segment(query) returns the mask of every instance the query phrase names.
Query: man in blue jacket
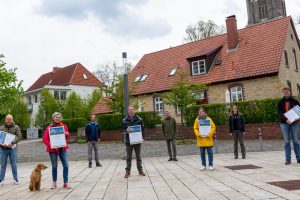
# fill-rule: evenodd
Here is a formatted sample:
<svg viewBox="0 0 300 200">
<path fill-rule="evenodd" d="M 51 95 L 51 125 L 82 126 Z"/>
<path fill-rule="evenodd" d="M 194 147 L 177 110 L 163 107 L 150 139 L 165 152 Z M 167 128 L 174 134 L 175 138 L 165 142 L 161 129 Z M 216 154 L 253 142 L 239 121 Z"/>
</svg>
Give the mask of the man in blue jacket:
<svg viewBox="0 0 300 200">
<path fill-rule="evenodd" d="M 96 121 L 96 117 L 95 115 L 91 115 L 91 120 L 86 127 L 85 132 L 86 140 L 88 144 L 88 159 L 89 163 L 88 165 L 90 169 L 92 166 L 92 153 L 93 147 L 95 152 L 95 159 L 97 168 L 102 166 L 99 161 L 98 152 L 98 146 L 100 139 L 101 130 L 97 122 Z"/>
</svg>

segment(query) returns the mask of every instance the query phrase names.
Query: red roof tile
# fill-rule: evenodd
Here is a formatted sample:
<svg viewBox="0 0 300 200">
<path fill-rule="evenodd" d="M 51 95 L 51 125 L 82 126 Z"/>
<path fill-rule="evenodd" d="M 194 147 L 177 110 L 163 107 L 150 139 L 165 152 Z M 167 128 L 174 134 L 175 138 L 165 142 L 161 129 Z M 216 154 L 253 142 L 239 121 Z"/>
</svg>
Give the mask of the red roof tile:
<svg viewBox="0 0 300 200">
<path fill-rule="evenodd" d="M 47 73 L 40 76 L 38 80 L 34 83 L 29 88 L 26 92 L 42 88 L 46 85 L 64 86 L 69 85 L 78 85 L 93 86 L 97 86 L 99 87 L 106 86 L 99 80 L 90 72 L 82 65 L 80 63 L 76 63 L 62 68 L 54 67 L 52 72 Z M 84 79 L 83 74 L 86 74 L 87 78 L 88 79 Z"/>
<path fill-rule="evenodd" d="M 171 48 L 144 55 L 130 74 L 129 79 L 130 83 L 133 83 L 135 78 L 139 75 L 146 74 L 150 74 L 145 81 L 137 83 L 134 95 L 158 92 L 169 90 L 174 84 L 175 76 L 168 76 L 174 67 L 179 67 L 180 69 L 190 73 L 190 65 L 187 58 L 208 54 L 219 47 L 221 47 L 218 57 L 222 62 L 220 65 L 215 65 L 211 66 L 209 72 L 205 75 L 192 76 L 191 79 L 196 83 L 216 84 L 222 82 L 261 76 L 278 73 L 286 36 L 289 24 L 292 23 L 291 17 L 285 17 L 268 22 L 254 25 L 238 30 L 239 38 L 239 46 L 236 52 L 228 52 L 227 34 L 224 34 Z"/>
<path fill-rule="evenodd" d="M 111 101 L 111 99 L 106 97 L 105 97 L 101 99 L 97 102 L 97 103 L 93 109 L 92 114 L 96 114 L 94 115 L 100 114 L 104 114 L 113 113 L 113 112 L 110 108 L 106 103 L 105 101 Z"/>
</svg>

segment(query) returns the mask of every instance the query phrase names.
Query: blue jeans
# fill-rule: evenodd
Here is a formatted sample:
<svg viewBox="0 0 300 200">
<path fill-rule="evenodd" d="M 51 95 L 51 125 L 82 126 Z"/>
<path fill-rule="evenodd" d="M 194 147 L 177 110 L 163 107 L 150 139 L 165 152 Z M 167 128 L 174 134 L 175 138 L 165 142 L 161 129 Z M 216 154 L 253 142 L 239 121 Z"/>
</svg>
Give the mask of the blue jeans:
<svg viewBox="0 0 300 200">
<path fill-rule="evenodd" d="M 214 147 L 200 147 L 200 154 L 201 158 L 202 166 L 206 166 L 206 159 L 205 152 L 207 149 L 208 156 L 209 166 L 213 166 L 213 155 L 212 148 Z"/>
<path fill-rule="evenodd" d="M 50 152 L 51 153 L 49 153 L 52 165 L 52 176 L 53 182 L 56 182 L 57 180 L 57 168 L 58 164 L 57 161 L 57 157 L 59 156 L 63 166 L 63 175 L 64 183 L 67 183 L 68 181 L 68 173 L 69 169 L 68 160 L 67 150 L 59 149 L 59 154 Z"/>
<path fill-rule="evenodd" d="M 1 153 L 1 168 L 0 179 L 1 181 L 4 180 L 6 171 L 7 161 L 7 160 L 9 156 L 10 160 L 12 170 L 13 178 L 16 179 L 18 178 L 17 173 L 17 148 L 11 149 L 6 149 L 2 148 Z"/>
<path fill-rule="evenodd" d="M 290 125 L 284 123 L 280 123 L 280 127 L 284 138 L 285 144 L 285 156 L 287 161 L 290 161 L 291 159 L 291 149 L 290 140 L 292 137 L 294 147 L 294 151 L 297 161 L 300 162 L 300 154 L 298 138 L 299 125 L 298 122 L 296 122 Z"/>
</svg>

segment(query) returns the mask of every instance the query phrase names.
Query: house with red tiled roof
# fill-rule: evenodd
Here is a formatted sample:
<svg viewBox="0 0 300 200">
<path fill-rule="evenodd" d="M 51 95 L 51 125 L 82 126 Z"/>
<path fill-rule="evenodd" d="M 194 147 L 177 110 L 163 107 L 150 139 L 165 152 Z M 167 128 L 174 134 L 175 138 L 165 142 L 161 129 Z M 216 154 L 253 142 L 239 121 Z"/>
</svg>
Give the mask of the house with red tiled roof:
<svg viewBox="0 0 300 200">
<path fill-rule="evenodd" d="M 104 97 L 100 99 L 94 107 L 92 111 L 92 114 L 96 115 L 103 114 L 109 114 L 113 113 L 113 110 L 108 106 L 107 101 L 111 101 L 112 103 L 112 99 L 108 97 Z"/>
<path fill-rule="evenodd" d="M 129 75 L 129 83 L 135 88 L 132 101 L 138 101 L 141 107 L 140 110 L 162 112 L 166 109 L 176 114 L 176 109 L 168 106 L 164 104 L 163 93 L 169 91 L 175 85 L 176 79 L 176 71 L 181 70 L 189 74 L 189 78 L 195 83 L 203 83 L 207 85 L 206 91 L 199 91 L 199 100 L 204 100 L 209 103 L 222 103 L 229 100 L 232 102 L 236 101 L 249 100 L 278 97 L 282 96 L 281 90 L 283 86 L 288 86 L 292 89 L 293 95 L 300 95 L 300 49 L 299 40 L 291 17 L 284 17 L 278 18 L 262 23 L 254 24 L 239 30 L 237 28 L 236 16 L 228 16 L 226 20 L 227 33 L 155 52 L 147 54 L 143 56 Z"/>
<path fill-rule="evenodd" d="M 32 118 L 35 116 L 38 110 L 38 104 L 40 96 L 40 92 L 44 89 L 48 89 L 49 91 L 53 93 L 54 97 L 60 100 L 65 100 L 71 92 L 75 92 L 83 98 L 88 97 L 86 96 L 91 95 L 94 90 L 106 86 L 99 80 L 80 63 L 76 63 L 65 67 L 53 67 L 53 70 L 40 76 L 25 92 L 24 96 L 27 101 L 28 105 L 28 109 L 31 114 Z"/>
</svg>

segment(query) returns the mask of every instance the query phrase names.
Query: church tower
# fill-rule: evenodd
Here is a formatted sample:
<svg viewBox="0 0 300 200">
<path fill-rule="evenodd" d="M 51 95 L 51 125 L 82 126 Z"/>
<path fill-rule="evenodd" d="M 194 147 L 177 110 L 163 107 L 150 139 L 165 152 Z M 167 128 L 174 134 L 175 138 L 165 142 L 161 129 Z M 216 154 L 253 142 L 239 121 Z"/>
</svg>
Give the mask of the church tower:
<svg viewBox="0 0 300 200">
<path fill-rule="evenodd" d="M 285 0 L 246 0 L 247 4 L 248 20 L 248 25 L 249 25 L 273 19 L 278 17 L 282 17 L 286 16 L 286 13 Z"/>
</svg>

